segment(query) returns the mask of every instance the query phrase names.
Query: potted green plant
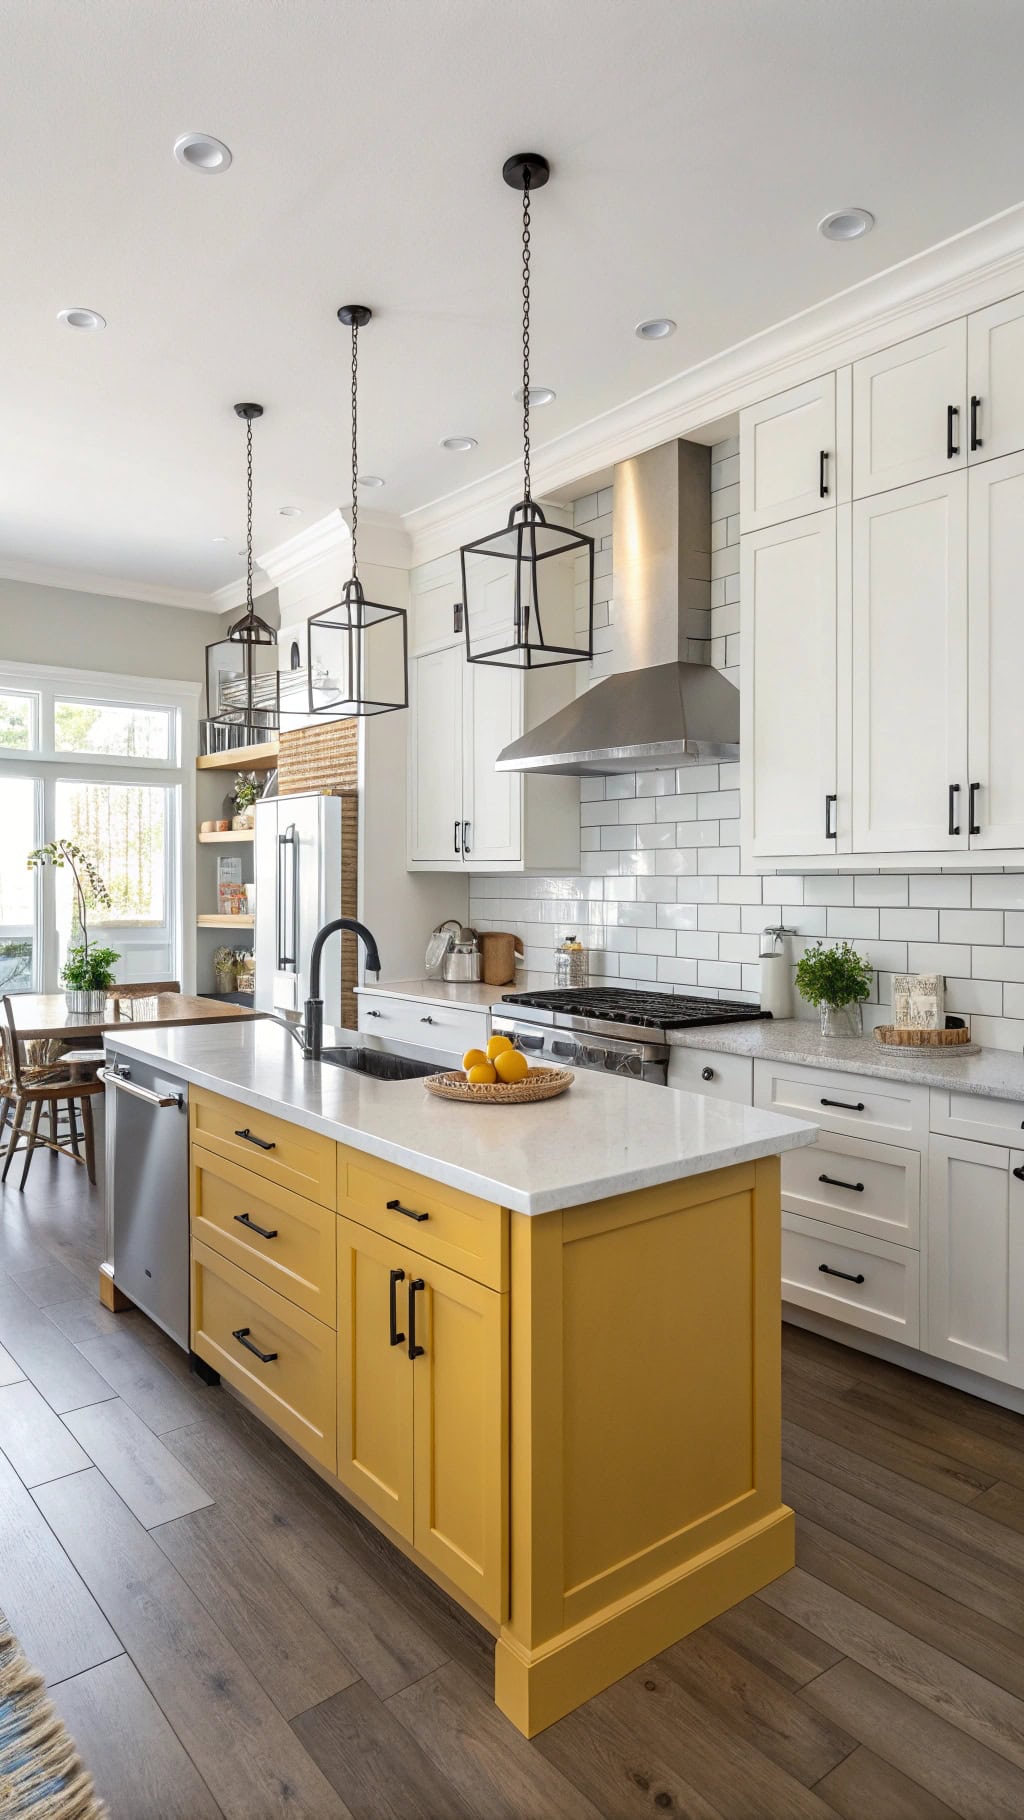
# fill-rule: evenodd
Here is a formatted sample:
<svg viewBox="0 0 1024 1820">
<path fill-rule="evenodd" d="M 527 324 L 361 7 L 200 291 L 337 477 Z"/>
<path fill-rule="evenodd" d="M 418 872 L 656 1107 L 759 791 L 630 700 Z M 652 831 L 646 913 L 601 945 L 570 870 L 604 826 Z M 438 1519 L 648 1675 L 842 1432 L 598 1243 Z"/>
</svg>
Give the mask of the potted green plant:
<svg viewBox="0 0 1024 1820">
<path fill-rule="evenodd" d="M 818 942 L 807 949 L 797 964 L 796 983 L 799 993 L 808 1003 L 819 1008 L 822 1036 L 860 1036 L 863 1032 L 862 1002 L 869 997 L 873 973 L 871 965 L 846 941 L 830 946 Z"/>
<path fill-rule="evenodd" d="M 254 823 L 254 807 L 261 794 L 261 786 L 256 773 L 238 773 L 232 795 L 233 812 L 232 825 L 234 829 L 243 829 L 252 827 Z"/>
<path fill-rule="evenodd" d="M 225 994 L 235 991 L 236 975 L 236 952 L 228 946 L 220 946 L 214 950 L 213 961 L 217 992 Z"/>
<path fill-rule="evenodd" d="M 104 909 L 112 908 L 112 899 L 104 881 L 87 853 L 73 841 L 63 838 L 31 851 L 27 861 L 30 869 L 48 865 L 58 869 L 69 868 L 74 880 L 74 909 L 66 959 L 61 973 L 68 1009 L 78 1013 L 101 1014 L 105 1007 L 108 990 L 116 982 L 112 966 L 120 958 L 119 951 L 90 944 L 87 921 L 89 902 Z"/>
</svg>

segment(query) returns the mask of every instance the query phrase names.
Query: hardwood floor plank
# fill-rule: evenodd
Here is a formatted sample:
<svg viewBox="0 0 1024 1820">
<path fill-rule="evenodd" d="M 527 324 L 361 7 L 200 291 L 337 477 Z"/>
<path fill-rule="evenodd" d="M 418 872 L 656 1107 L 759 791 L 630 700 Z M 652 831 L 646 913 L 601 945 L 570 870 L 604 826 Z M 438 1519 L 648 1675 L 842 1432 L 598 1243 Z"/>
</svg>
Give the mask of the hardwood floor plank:
<svg viewBox="0 0 1024 1820">
<path fill-rule="evenodd" d="M 786 1687 L 797 1689 L 840 1660 L 842 1655 L 782 1614 L 751 1597 L 711 1621 L 704 1631 L 718 1637 Z"/>
<path fill-rule="evenodd" d="M 80 1293 L 81 1286 L 77 1277 L 61 1263 L 54 1259 L 40 1266 L 36 1266 L 24 1271 L 7 1271 L 17 1287 L 36 1305 L 42 1307 L 59 1302 Z"/>
<path fill-rule="evenodd" d="M 786 1418 L 806 1431 L 830 1440 L 840 1440 L 845 1448 L 957 1502 L 969 1503 L 994 1482 L 994 1475 L 967 1466 L 951 1456 L 906 1435 L 899 1435 L 867 1418 L 852 1400 L 833 1397 L 819 1390 L 791 1385 L 783 1397 Z"/>
<path fill-rule="evenodd" d="M 250 1548 L 248 1538 L 220 1506 L 212 1505 L 152 1530 L 153 1537 L 286 1718 L 290 1719 L 352 1685 L 359 1676 L 302 1605 L 296 1601 L 262 1557 Z"/>
<path fill-rule="evenodd" d="M 574 1820 L 608 1820 L 598 1808 L 511 1725 L 464 1670 L 450 1662 L 389 1699 L 389 1707 L 480 1820 Z"/>
<path fill-rule="evenodd" d="M 924 1443 L 940 1449 L 970 1469 L 983 1472 L 992 1480 L 1003 1479 L 1024 1488 L 1024 1418 L 1010 1418 L 1021 1422 L 1021 1441 L 1006 1441 L 969 1424 L 969 1420 L 953 1420 L 925 1404 L 917 1407 L 903 1390 L 859 1383 L 844 1397 L 850 1407 L 896 1436 L 911 1443 Z"/>
<path fill-rule="evenodd" d="M 925 1820 L 959 1820 L 954 1812 L 946 1803 L 863 1746 L 859 1747 L 817 1785 L 817 1791 L 843 1820 Z"/>
<path fill-rule="evenodd" d="M 191 1382 L 184 1382 L 171 1374 L 153 1348 L 128 1328 L 121 1332 L 78 1340 L 78 1349 L 112 1386 L 119 1396 L 155 1434 L 160 1435 L 203 1418 L 207 1411 L 199 1379 L 193 1377 Z"/>
<path fill-rule="evenodd" d="M 844 1661 L 827 1671 L 803 1691 L 802 1697 L 858 1738 L 878 1756 L 948 1804 L 962 1820 L 1019 1820 L 1024 1807 L 1024 1779 L 1021 1772 L 949 1723 L 853 1661 Z"/>
<path fill-rule="evenodd" d="M 854 1750 L 857 1741 L 821 1718 L 765 1672 L 705 1630 L 699 1630 L 661 1653 L 654 1665 L 672 1676 L 698 1704 L 710 1711 L 725 1726 L 797 1780 L 810 1787 Z M 833 1638 L 825 1640 L 834 1648 Z"/>
<path fill-rule="evenodd" d="M 1024 1771 L 1024 1701 L 835 1589 L 797 1567 L 762 1589 L 758 1597 L 813 1630 L 845 1655 Z"/>
<path fill-rule="evenodd" d="M 93 1462 L 142 1524 L 148 1529 L 208 1505 L 213 1501 L 208 1492 L 120 1398 L 68 1413 L 66 1422 Z"/>
<path fill-rule="evenodd" d="M 463 1801 L 450 1781 L 434 1764 L 388 1706 L 362 1681 L 293 1719 L 293 1731 L 358 1820 L 475 1820 L 477 1810 Z"/>
<path fill-rule="evenodd" d="M 51 1682 L 62 1680 L 120 1654 L 123 1647 L 8 1461 L 0 1457 L 0 1602 L 30 1662 Z"/>
<path fill-rule="evenodd" d="M 141 1338 L 147 1328 L 153 1326 L 141 1312 L 131 1309 L 116 1314 L 104 1307 L 95 1296 L 79 1291 L 67 1299 L 46 1305 L 44 1313 L 72 1343 L 128 1330 Z"/>
<path fill-rule="evenodd" d="M 541 1733 L 532 1742 L 533 1748 L 561 1771 L 564 1776 L 590 1798 L 602 1814 L 618 1820 L 650 1820 L 664 1812 L 677 1820 L 722 1820 L 722 1811 L 681 1775 L 678 1764 L 669 1767 L 661 1748 L 638 1739 L 634 1728 L 606 1707 L 591 1700 Z"/>
<path fill-rule="evenodd" d="M 209 1421 L 168 1434 L 164 1443 L 204 1483 L 272 1569 L 312 1615 L 352 1665 L 382 1698 L 417 1680 L 445 1659 L 442 1653 L 399 1602 L 357 1563 L 325 1516 L 310 1510 L 273 1471 L 265 1471 L 247 1449 L 220 1423 Z"/>
<path fill-rule="evenodd" d="M 974 1508 L 987 1516 L 1012 1528 L 1024 1535 L 1024 1489 L 997 1481 L 974 1501 Z"/>
<path fill-rule="evenodd" d="M 19 1288 L 11 1282 L 0 1285 L 0 1341 L 57 1414 L 62 1414 L 109 1398 L 114 1394 L 112 1388 L 71 1342 L 66 1339 Z"/>
<path fill-rule="evenodd" d="M 67 1428 L 31 1383 L 24 1380 L 0 1388 L 0 1448 L 27 1487 L 88 1467 L 89 1459 Z"/>
<path fill-rule="evenodd" d="M 120 1635 L 132 1659 L 228 1820 L 347 1820 L 348 1810 L 330 1787 L 254 1677 L 161 1550 L 96 1470 L 45 1485 L 34 1494 L 42 1511 Z"/>
<path fill-rule="evenodd" d="M 130 1659 L 124 1654 L 48 1689 L 54 1703 L 108 1807 L 111 1820 L 221 1820 L 221 1810 Z"/>
<path fill-rule="evenodd" d="M 816 1578 L 843 1592 L 1024 1700 L 1024 1637 L 893 1566 L 798 1514 L 797 1521 L 797 1564 Z"/>
<path fill-rule="evenodd" d="M 835 1393 L 852 1389 L 858 1381 L 856 1373 L 849 1363 L 850 1349 L 836 1346 L 827 1356 L 817 1356 L 811 1359 L 806 1356 L 803 1343 L 808 1336 L 806 1331 L 784 1322 L 782 1329 L 782 1366 L 784 1387 L 791 1382 L 800 1380 Z"/>
<path fill-rule="evenodd" d="M 24 1380 L 24 1374 L 15 1360 L 0 1345 L 0 1386 L 11 1384 Z"/>
</svg>

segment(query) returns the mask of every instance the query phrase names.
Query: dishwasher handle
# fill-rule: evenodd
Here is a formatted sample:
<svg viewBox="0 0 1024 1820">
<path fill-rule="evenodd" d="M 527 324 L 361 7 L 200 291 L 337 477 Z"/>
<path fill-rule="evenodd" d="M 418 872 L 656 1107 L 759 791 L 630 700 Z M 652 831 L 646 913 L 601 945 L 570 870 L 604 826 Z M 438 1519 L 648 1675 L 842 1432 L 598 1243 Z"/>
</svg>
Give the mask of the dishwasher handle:
<svg viewBox="0 0 1024 1820">
<path fill-rule="evenodd" d="M 174 1106 L 179 1110 L 183 1109 L 184 1103 L 183 1094 L 160 1094 L 133 1082 L 115 1070 L 104 1068 L 97 1071 L 97 1078 L 107 1086 L 112 1086 L 137 1098 L 157 1109 Z"/>
</svg>

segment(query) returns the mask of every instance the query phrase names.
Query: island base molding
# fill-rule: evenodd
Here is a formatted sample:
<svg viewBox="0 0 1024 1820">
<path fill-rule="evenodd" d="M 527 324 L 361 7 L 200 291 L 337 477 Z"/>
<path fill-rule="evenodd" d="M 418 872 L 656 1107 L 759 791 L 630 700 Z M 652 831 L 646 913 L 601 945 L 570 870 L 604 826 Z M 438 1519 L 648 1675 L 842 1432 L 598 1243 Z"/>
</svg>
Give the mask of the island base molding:
<svg viewBox="0 0 1024 1820">
<path fill-rule="evenodd" d="M 795 1521 L 792 1511 L 784 1506 L 749 1530 L 685 1565 L 678 1573 L 531 1652 L 506 1631 L 498 1637 L 495 1655 L 495 1701 L 499 1708 L 524 1735 L 531 1738 L 628 1673 L 790 1569 L 795 1560 Z"/>
</svg>

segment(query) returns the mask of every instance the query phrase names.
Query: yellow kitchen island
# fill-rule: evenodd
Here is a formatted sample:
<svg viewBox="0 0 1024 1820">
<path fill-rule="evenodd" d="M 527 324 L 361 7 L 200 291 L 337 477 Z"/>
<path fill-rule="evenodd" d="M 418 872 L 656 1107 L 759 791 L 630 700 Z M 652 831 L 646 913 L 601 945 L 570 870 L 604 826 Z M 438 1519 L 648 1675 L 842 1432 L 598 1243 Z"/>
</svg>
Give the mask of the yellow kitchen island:
<svg viewBox="0 0 1024 1820">
<path fill-rule="evenodd" d="M 190 1082 L 192 1349 L 400 1548 L 496 1636 L 495 1696 L 500 1709 L 531 1736 L 640 1663 L 785 1570 L 793 1561 L 793 1518 L 781 1501 L 779 1417 L 780 1273 L 779 1151 L 814 1140 L 814 1128 L 738 1105 L 585 1072 L 561 1100 L 514 1108 L 466 1107 L 430 1100 L 419 1081 L 383 1082 L 306 1061 L 283 1032 L 263 1023 L 245 1030 L 137 1033 L 130 1045 Z"/>
</svg>

